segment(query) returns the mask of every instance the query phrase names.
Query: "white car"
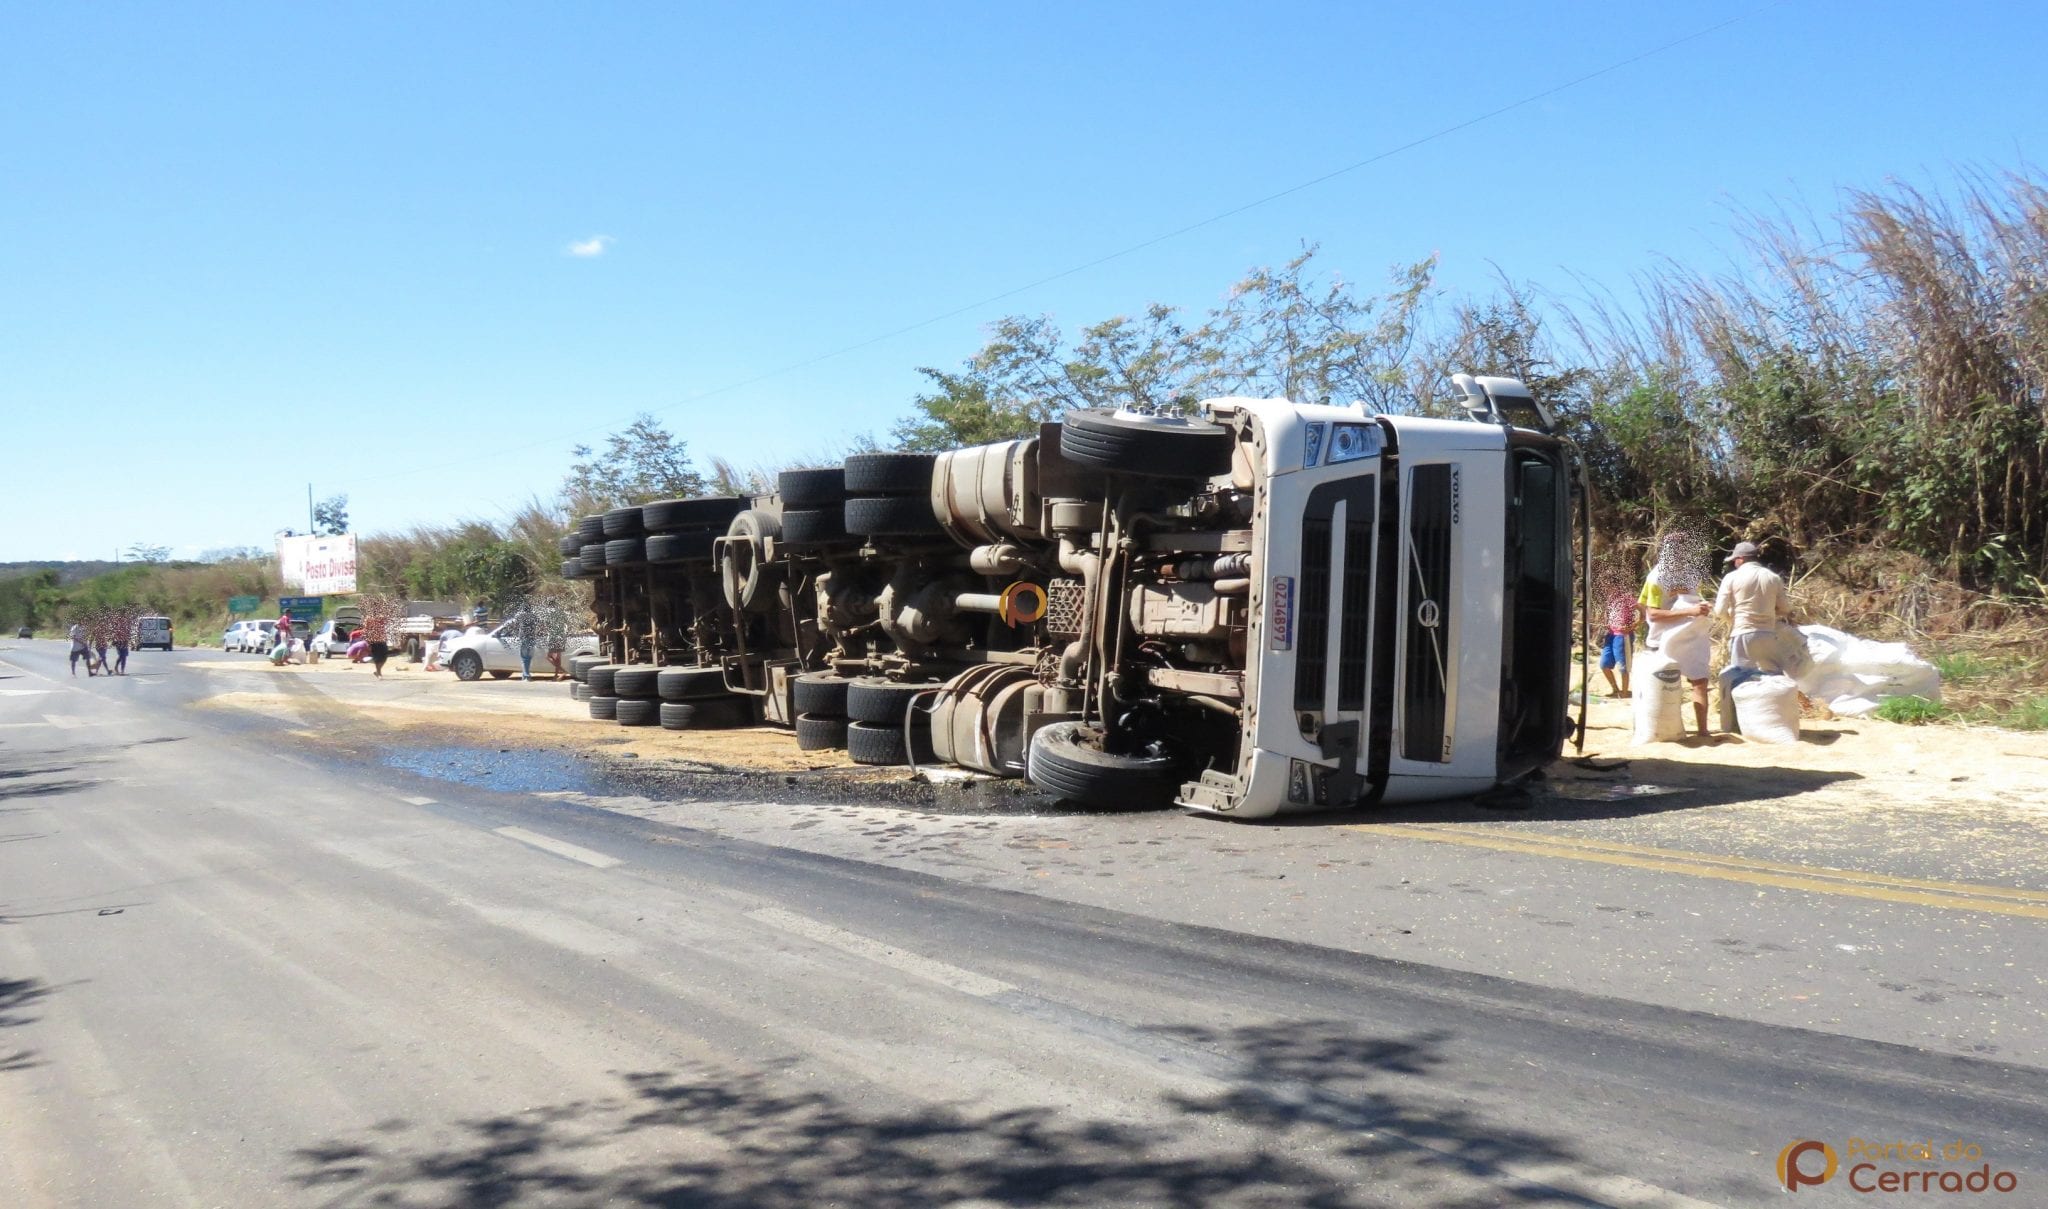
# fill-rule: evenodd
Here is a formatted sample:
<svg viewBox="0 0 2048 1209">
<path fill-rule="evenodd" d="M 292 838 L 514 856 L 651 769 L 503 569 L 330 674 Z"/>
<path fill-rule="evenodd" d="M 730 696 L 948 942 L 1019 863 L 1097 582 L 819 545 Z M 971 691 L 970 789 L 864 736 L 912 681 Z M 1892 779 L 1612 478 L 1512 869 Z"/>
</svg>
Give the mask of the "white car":
<svg viewBox="0 0 2048 1209">
<path fill-rule="evenodd" d="M 238 621 L 229 625 L 224 632 L 222 640 L 222 651 L 227 651 L 268 653 L 275 645 L 276 625 L 275 621 Z"/>
<path fill-rule="evenodd" d="M 507 621 L 488 631 L 480 627 L 471 627 L 457 638 L 443 637 L 439 643 L 438 662 L 464 681 L 474 681 L 487 672 L 500 680 L 521 672 L 515 621 Z M 597 653 L 600 643 L 594 634 L 569 636 L 562 658 L 565 666 L 568 659 L 576 655 Z M 533 661 L 536 670 L 552 674 L 552 666 L 546 661 L 544 642 L 537 645 Z"/>
</svg>

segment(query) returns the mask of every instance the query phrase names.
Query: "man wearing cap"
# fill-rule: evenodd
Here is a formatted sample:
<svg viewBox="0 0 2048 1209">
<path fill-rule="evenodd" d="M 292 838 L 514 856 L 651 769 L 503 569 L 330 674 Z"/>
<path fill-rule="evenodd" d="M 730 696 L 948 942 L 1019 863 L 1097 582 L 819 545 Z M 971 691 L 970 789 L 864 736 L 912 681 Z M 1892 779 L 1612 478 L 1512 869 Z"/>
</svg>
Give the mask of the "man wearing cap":
<svg viewBox="0 0 2048 1209">
<path fill-rule="evenodd" d="M 1736 568 L 1721 581 L 1712 612 L 1715 618 L 1730 621 L 1729 666 L 1768 673 L 1797 674 L 1808 659 L 1804 648 L 1787 642 L 1779 624 L 1791 621 L 1792 609 L 1784 579 L 1760 563 L 1758 545 L 1747 541 L 1737 543 L 1726 562 Z"/>
</svg>

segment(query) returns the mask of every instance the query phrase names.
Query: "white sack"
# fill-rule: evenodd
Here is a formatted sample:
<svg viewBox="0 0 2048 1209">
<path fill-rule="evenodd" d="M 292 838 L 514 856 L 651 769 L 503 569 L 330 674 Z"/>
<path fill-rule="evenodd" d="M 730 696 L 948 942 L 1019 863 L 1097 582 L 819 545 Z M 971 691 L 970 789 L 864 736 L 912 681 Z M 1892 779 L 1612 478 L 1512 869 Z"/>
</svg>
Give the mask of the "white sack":
<svg viewBox="0 0 2048 1209">
<path fill-rule="evenodd" d="M 1939 670 L 1916 656 L 1907 644 L 1871 642 L 1825 626 L 1811 625 L 1798 627 L 1805 636 L 1812 662 L 1797 679 L 1798 688 L 1814 699 L 1822 701 L 1839 717 L 1867 716 L 1884 699 L 1913 695 L 1939 702 L 1942 691 Z"/>
<path fill-rule="evenodd" d="M 1682 707 L 1686 699 L 1686 688 L 1677 663 L 1660 651 L 1644 650 L 1639 653 L 1630 679 L 1634 723 L 1632 740 L 1634 744 L 1675 741 L 1683 735 Z"/>
<path fill-rule="evenodd" d="M 1781 675 L 1768 675 L 1746 681 L 1732 690 L 1738 723 L 1743 737 L 1756 742 L 1788 744 L 1798 742 L 1800 737 L 1800 704 L 1798 687 L 1791 678 Z"/>
</svg>

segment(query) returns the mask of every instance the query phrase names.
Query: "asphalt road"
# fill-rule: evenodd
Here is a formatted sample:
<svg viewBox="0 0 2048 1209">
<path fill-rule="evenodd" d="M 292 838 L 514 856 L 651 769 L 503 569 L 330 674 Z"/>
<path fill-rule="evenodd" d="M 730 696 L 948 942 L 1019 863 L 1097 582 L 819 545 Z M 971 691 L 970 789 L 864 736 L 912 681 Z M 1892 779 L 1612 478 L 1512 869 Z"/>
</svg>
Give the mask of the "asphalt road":
<svg viewBox="0 0 2048 1209">
<path fill-rule="evenodd" d="M 1141 911 L 697 828 L 521 793 L 428 782 L 370 761 L 335 760 L 246 715 L 188 707 L 214 689 L 180 657 L 137 655 L 128 679 L 70 678 L 56 642 L 0 648 L 0 1205 L 699 1205 L 720 1206 L 1778 1204 L 1772 1161 L 1794 1139 L 1964 1142 L 2020 1179 L 2019 1204 L 2048 1200 L 2048 1079 L 2039 1068 L 1685 1007 L 1686 994 L 1621 996 L 1362 952 L 1305 926 L 1298 937 L 1187 922 L 1186 912 Z M 1841 1176 L 1800 1203 L 1856 1203 Z M 1914 903 L 1870 899 L 1857 909 L 1914 913 Z M 1528 862 L 1531 854 L 1481 849 L 1473 857 Z M 2001 1010 L 2032 1018 L 2039 1004 L 2015 999 Z"/>
</svg>

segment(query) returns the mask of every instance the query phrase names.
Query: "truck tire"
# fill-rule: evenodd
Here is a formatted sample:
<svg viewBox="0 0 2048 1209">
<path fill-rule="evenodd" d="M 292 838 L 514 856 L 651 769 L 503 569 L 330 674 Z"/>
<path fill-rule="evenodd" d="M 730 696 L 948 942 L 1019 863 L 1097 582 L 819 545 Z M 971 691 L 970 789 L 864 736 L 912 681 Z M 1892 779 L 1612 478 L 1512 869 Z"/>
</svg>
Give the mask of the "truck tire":
<svg viewBox="0 0 2048 1209">
<path fill-rule="evenodd" d="M 838 505 L 846 496 L 844 466 L 830 467 L 787 470 L 780 473 L 777 480 L 778 490 L 784 508 L 811 509 Z"/>
<path fill-rule="evenodd" d="M 936 763 L 929 727 L 913 725 L 909 746 L 902 726 L 863 722 L 854 722 L 848 725 L 846 746 L 850 759 L 857 764 L 876 766 L 900 766 L 909 764 L 912 753 L 919 764 Z"/>
<path fill-rule="evenodd" d="M 609 695 L 592 695 L 587 700 L 590 717 L 599 720 L 615 721 L 617 707 L 622 699 Z"/>
<path fill-rule="evenodd" d="M 847 741 L 848 723 L 842 718 L 816 718 L 806 715 L 799 715 L 795 724 L 795 730 L 798 749 L 804 751 L 819 751 L 845 748 Z"/>
<path fill-rule="evenodd" d="M 403 650 L 408 662 L 418 663 L 424 661 L 425 646 L 421 637 L 415 635 L 407 637 L 404 643 Z"/>
<path fill-rule="evenodd" d="M 1065 800 L 1089 806 L 1156 808 L 1171 804 L 1183 779 L 1179 761 L 1165 756 L 1109 754 L 1101 749 L 1101 730 L 1078 722 L 1059 722 L 1043 728 L 1033 736 L 1027 759 L 1027 779 L 1036 786 Z"/>
<path fill-rule="evenodd" d="M 864 536 L 915 537 L 943 535 L 943 527 L 934 512 L 928 495 L 914 496 L 849 497 L 844 504 L 844 525 L 848 533 Z"/>
<path fill-rule="evenodd" d="M 651 699 L 655 697 L 660 669 L 652 666 L 615 667 L 612 676 L 612 694 L 622 698 L 637 699 Z"/>
<path fill-rule="evenodd" d="M 606 663 L 591 667 L 585 677 L 593 695 L 602 696 L 614 696 L 614 674 L 620 666 Z"/>
<path fill-rule="evenodd" d="M 844 462 L 844 491 L 847 496 L 929 495 L 937 454 L 904 452 L 877 452 L 853 455 Z"/>
<path fill-rule="evenodd" d="M 660 725 L 668 730 L 721 729 L 748 725 L 753 721 L 751 705 L 742 697 L 730 697 L 679 702 L 661 702 L 659 708 Z"/>
<path fill-rule="evenodd" d="M 583 571 L 587 575 L 599 573 L 605 569 L 606 542 L 599 542 L 584 545 L 579 552 L 579 561 Z"/>
<path fill-rule="evenodd" d="M 700 497 L 657 501 L 641 505 L 642 523 L 648 534 L 664 534 L 691 531 L 722 532 L 735 516 L 748 507 L 749 501 L 742 497 Z"/>
<path fill-rule="evenodd" d="M 719 565 L 722 590 L 728 607 L 741 612 L 766 612 L 777 604 L 782 568 L 766 561 L 770 539 L 779 539 L 782 533 L 781 520 L 764 510 L 746 510 L 734 517 L 726 532 L 728 538 Z"/>
<path fill-rule="evenodd" d="M 564 579 L 576 579 L 582 577 L 584 572 L 580 557 L 563 560 L 560 565 L 560 577 Z"/>
<path fill-rule="evenodd" d="M 475 651 L 459 651 L 449 661 L 449 668 L 459 680 L 469 682 L 479 680 L 484 670 L 484 665 L 480 656 Z"/>
<path fill-rule="evenodd" d="M 844 520 L 843 505 L 837 507 L 784 511 L 782 519 L 782 538 L 785 543 L 795 546 L 812 546 L 844 541 L 848 536 Z"/>
<path fill-rule="evenodd" d="M 644 548 L 647 561 L 651 563 L 670 563 L 695 560 L 708 560 L 713 557 L 716 534 L 707 532 L 683 532 L 652 535 L 645 539 Z"/>
<path fill-rule="evenodd" d="M 1127 416 L 1110 409 L 1085 409 L 1068 412 L 1063 423 L 1059 450 L 1066 460 L 1107 470 L 1159 477 L 1204 478 L 1230 470 L 1232 442 L 1229 432 L 1218 424 L 1170 417 Z"/>
<path fill-rule="evenodd" d="M 608 539 L 636 538 L 645 532 L 641 509 L 635 505 L 607 511 L 603 516 L 602 522 L 604 535 Z"/>
<path fill-rule="evenodd" d="M 646 554 L 644 540 L 639 537 L 608 540 L 604 545 L 604 565 L 611 567 L 634 565 L 645 561 Z"/>
<path fill-rule="evenodd" d="M 718 667 L 671 667 L 660 669 L 656 680 L 656 691 L 661 700 L 672 702 L 683 702 L 721 697 L 727 695 L 723 669 Z"/>
<path fill-rule="evenodd" d="M 585 545 L 602 542 L 606 536 L 604 529 L 604 517 L 601 514 L 579 518 L 576 524 L 575 532 Z"/>
<path fill-rule="evenodd" d="M 581 655 L 570 658 L 568 665 L 572 679 L 579 682 L 587 682 L 589 668 L 602 665 L 608 662 L 604 657 L 593 655 Z"/>
<path fill-rule="evenodd" d="M 573 700 L 582 701 L 587 701 L 591 695 L 588 684 L 572 680 L 569 686 L 571 696 Z"/>
<path fill-rule="evenodd" d="M 858 679 L 848 683 L 845 698 L 845 716 L 855 721 L 900 726 L 906 716 L 913 698 L 941 687 L 939 683 L 902 683 L 880 680 Z"/>
<path fill-rule="evenodd" d="M 614 710 L 615 720 L 624 726 L 652 726 L 659 722 L 659 702 L 649 699 L 621 697 L 616 699 Z"/>
<path fill-rule="evenodd" d="M 581 547 L 584 543 L 580 534 L 573 531 L 558 540 L 558 549 L 561 555 L 566 558 L 573 558 L 580 554 Z"/>
<path fill-rule="evenodd" d="M 817 717 L 845 717 L 849 679 L 827 672 L 809 672 L 797 676 L 792 683 L 793 702 L 796 712 Z"/>
</svg>

